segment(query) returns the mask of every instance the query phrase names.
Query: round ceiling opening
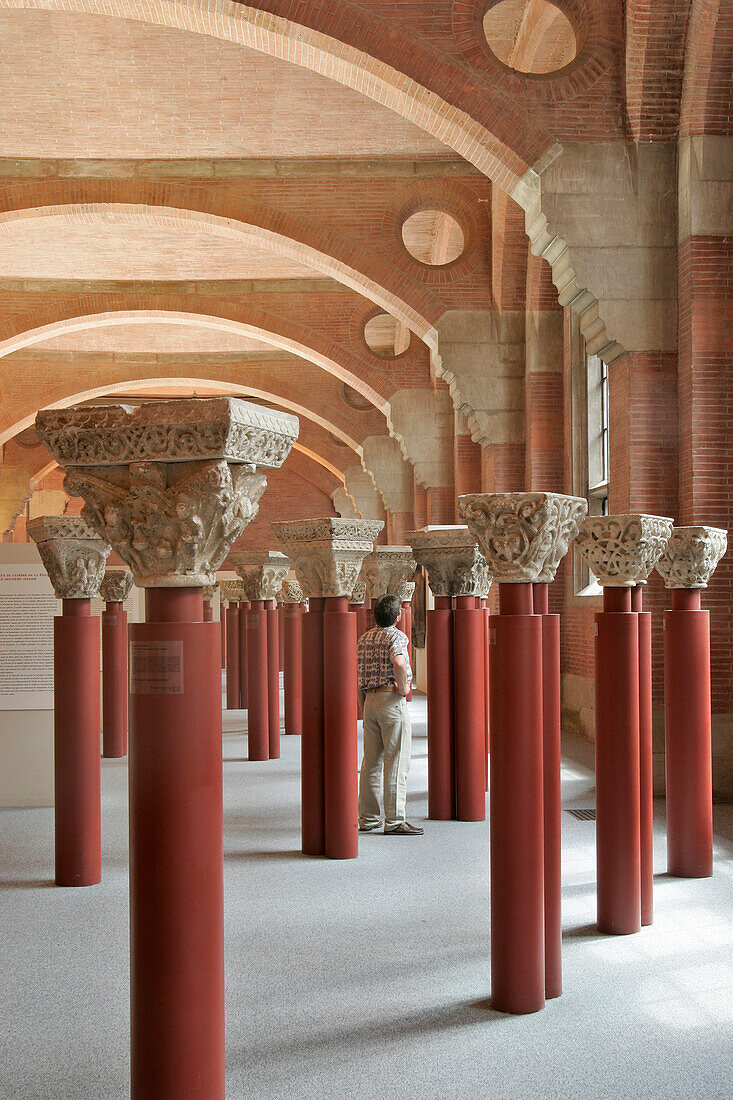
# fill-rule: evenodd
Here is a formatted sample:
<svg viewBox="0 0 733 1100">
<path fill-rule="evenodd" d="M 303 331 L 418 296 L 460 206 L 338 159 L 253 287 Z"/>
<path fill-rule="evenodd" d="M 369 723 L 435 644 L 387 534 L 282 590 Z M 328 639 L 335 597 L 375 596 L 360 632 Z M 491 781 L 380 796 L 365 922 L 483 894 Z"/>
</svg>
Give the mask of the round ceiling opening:
<svg viewBox="0 0 733 1100">
<path fill-rule="evenodd" d="M 572 25 L 560 9 L 548 0 L 502 0 L 497 4 L 491 6 L 484 16 L 483 27 L 487 42 L 494 55 L 505 65 L 521 73 L 530 74 L 548 74 L 563 68 L 573 60 L 577 52 L 577 41 Z"/>
<path fill-rule="evenodd" d="M 412 257 L 422 263 L 431 266 L 444 266 L 458 259 L 464 251 L 465 243 L 463 231 L 458 221 L 451 214 L 436 208 L 419 210 L 407 218 L 402 225 L 402 239 L 405 247 Z"/>
<path fill-rule="evenodd" d="M 408 349 L 410 342 L 410 332 L 408 328 L 391 315 L 386 313 L 378 313 L 370 318 L 365 324 L 363 330 L 364 341 L 373 353 L 383 358 L 394 358 L 404 353 Z"/>
</svg>

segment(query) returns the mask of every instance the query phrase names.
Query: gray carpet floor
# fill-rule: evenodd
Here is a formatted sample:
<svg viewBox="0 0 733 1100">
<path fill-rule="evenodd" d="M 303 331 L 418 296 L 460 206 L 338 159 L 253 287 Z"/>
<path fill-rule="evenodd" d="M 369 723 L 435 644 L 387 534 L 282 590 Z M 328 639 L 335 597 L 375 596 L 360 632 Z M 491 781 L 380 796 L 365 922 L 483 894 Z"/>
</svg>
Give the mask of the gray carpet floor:
<svg viewBox="0 0 733 1100">
<path fill-rule="evenodd" d="M 662 806 L 657 807 L 655 924 L 634 937 L 604 937 L 595 932 L 594 824 L 563 815 L 564 871 L 564 996 L 533 1017 L 512 1018 L 488 1008 L 488 825 L 426 822 L 424 838 L 362 837 L 359 860 L 338 862 L 304 858 L 299 852 L 299 738 L 284 738 L 279 762 L 247 763 L 241 714 L 224 715 L 227 1099 L 442 1100 L 449 1098 L 729 1098 L 733 1093 L 733 807 L 716 809 L 716 873 L 710 880 L 676 880 L 666 877 Z M 122 1100 L 128 1095 L 127 822 L 125 761 L 104 761 L 103 766 L 104 877 L 101 886 L 76 890 L 53 887 L 53 815 L 46 809 L 0 811 L 0 994 L 4 1013 L 0 1034 L 0 1096 L 5 1100 Z M 592 747 L 568 738 L 563 767 L 564 800 L 567 807 L 593 806 Z M 412 702 L 415 735 L 408 816 L 420 824 L 426 817 L 425 701 Z"/>
</svg>

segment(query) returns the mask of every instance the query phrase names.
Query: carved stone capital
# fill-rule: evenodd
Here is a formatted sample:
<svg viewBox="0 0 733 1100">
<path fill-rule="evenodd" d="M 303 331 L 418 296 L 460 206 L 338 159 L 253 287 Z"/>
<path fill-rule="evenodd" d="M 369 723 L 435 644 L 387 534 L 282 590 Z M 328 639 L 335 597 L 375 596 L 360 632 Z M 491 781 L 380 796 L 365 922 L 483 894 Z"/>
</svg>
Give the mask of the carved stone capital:
<svg viewBox="0 0 733 1100">
<path fill-rule="evenodd" d="M 133 578 L 131 572 L 125 569 L 106 569 L 100 587 L 100 597 L 107 602 L 124 602 L 128 597 L 133 585 Z"/>
<path fill-rule="evenodd" d="M 245 596 L 248 601 L 274 600 L 279 592 L 291 566 L 290 560 L 280 552 L 272 551 L 247 551 L 230 555 L 230 563 L 242 580 Z"/>
<path fill-rule="evenodd" d="M 484 558 L 466 525 L 434 527 L 408 532 L 407 536 L 418 564 L 426 568 L 430 588 L 434 595 L 440 597 L 463 596 L 483 596 L 487 594 L 492 579 Z"/>
<path fill-rule="evenodd" d="M 669 540 L 656 564 L 657 572 L 663 577 L 666 589 L 701 589 L 706 587 L 712 575 L 727 549 L 727 530 L 705 526 L 674 526 Z"/>
<path fill-rule="evenodd" d="M 663 553 L 672 533 L 673 521 L 668 518 L 644 514 L 626 514 L 588 517 L 581 526 L 576 542 L 578 549 L 601 586 L 616 587 L 632 587 L 646 582 L 649 575 Z"/>
<path fill-rule="evenodd" d="M 399 595 L 403 583 L 409 579 L 415 571 L 416 563 L 410 546 L 379 546 L 364 560 L 361 575 L 367 586 L 367 593 L 372 600 L 386 594 Z"/>
<path fill-rule="evenodd" d="M 414 595 L 416 584 L 414 581 L 403 582 L 398 595 L 402 603 L 410 603 Z"/>
<path fill-rule="evenodd" d="M 49 517 L 39 517 L 29 522 L 27 530 L 29 535 L 37 545 L 44 566 L 52 583 L 56 597 L 60 599 L 90 599 L 98 595 L 110 546 L 104 542 L 82 517 L 53 516 Z"/>
<path fill-rule="evenodd" d="M 349 602 L 353 605 L 363 605 L 366 598 L 366 582 L 359 580 L 357 580 L 349 597 Z"/>
<path fill-rule="evenodd" d="M 101 467 L 153 462 L 159 463 L 224 462 L 270 468 L 281 466 L 298 436 L 299 424 L 297 417 L 231 397 L 216 397 L 150 402 L 139 405 L 80 406 L 62 410 L 43 410 L 35 417 L 37 434 L 63 467 Z"/>
<path fill-rule="evenodd" d="M 304 598 L 303 590 L 300 584 L 296 581 L 290 580 L 286 580 L 283 584 L 281 591 L 284 604 L 299 604 L 303 602 Z"/>
<path fill-rule="evenodd" d="M 554 578 L 557 569 L 587 512 L 587 500 L 563 494 L 540 492 L 522 493 L 472 494 L 459 496 L 459 511 L 480 548 L 494 580 L 500 583 L 550 583 Z"/>
<path fill-rule="evenodd" d="M 235 398 L 153 402 L 136 408 L 125 406 L 87 407 L 42 411 L 36 418 L 37 431 L 56 459 L 67 469 L 66 490 L 85 499 L 84 515 L 100 535 L 110 542 L 132 571 L 139 587 L 200 587 L 216 583 L 216 573 L 236 540 L 255 515 L 267 480 L 255 467 L 281 465 L 297 435 L 297 420 L 290 415 L 274 412 Z"/>
<path fill-rule="evenodd" d="M 211 602 L 215 597 L 218 586 L 218 584 L 213 584 L 204 586 L 203 591 L 203 599 L 208 602 Z"/>
<path fill-rule="evenodd" d="M 298 581 L 306 594 L 312 598 L 350 597 L 358 577 L 365 556 L 371 552 L 374 541 L 383 527 L 382 521 L 359 520 L 336 517 L 328 517 L 310 520 L 274 523 L 272 529 L 293 561 Z"/>
<path fill-rule="evenodd" d="M 243 583 L 238 580 L 227 580 L 220 583 L 222 598 L 231 604 L 246 600 L 247 599 Z"/>
</svg>

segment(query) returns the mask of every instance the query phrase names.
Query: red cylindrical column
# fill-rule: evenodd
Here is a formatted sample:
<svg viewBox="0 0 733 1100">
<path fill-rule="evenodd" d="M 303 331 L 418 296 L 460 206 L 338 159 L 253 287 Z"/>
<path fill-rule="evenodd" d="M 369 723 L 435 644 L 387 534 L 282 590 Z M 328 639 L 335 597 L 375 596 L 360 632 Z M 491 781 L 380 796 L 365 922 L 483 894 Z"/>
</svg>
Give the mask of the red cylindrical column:
<svg viewBox="0 0 733 1100">
<path fill-rule="evenodd" d="M 309 610 L 302 617 L 302 679 L 301 802 L 302 834 L 302 851 L 308 855 L 323 855 L 325 851 L 324 770 L 324 641 L 323 636 L 324 598 L 310 597 Z"/>
<path fill-rule="evenodd" d="M 485 712 L 484 689 L 484 620 L 480 602 L 475 596 L 455 597 L 454 624 L 454 683 L 456 806 L 456 818 L 463 821 L 485 821 L 485 748 L 486 742 L 484 722 Z"/>
<path fill-rule="evenodd" d="M 456 807 L 455 776 L 455 747 L 453 601 L 451 597 L 435 597 L 435 608 L 427 612 L 428 774 L 428 817 L 435 820 L 450 820 L 455 818 Z"/>
<path fill-rule="evenodd" d="M 368 628 L 369 630 L 368 621 L 369 612 L 366 606 L 369 597 L 365 597 L 365 603 L 357 607 L 357 634 L 359 638 Z"/>
<path fill-rule="evenodd" d="M 220 631 L 221 653 L 221 668 L 226 669 L 227 654 L 226 645 L 226 615 L 223 601 L 220 596 L 219 612 L 220 618 Z"/>
<path fill-rule="evenodd" d="M 213 622 L 213 608 L 210 600 L 204 599 L 203 602 L 203 621 L 208 622 Z"/>
<path fill-rule="evenodd" d="M 279 635 L 279 610 L 275 600 L 265 602 L 267 625 L 267 667 L 268 689 L 268 725 L 269 759 L 280 759 L 280 714 L 279 691 L 280 654 Z"/>
<path fill-rule="evenodd" d="M 639 743 L 639 635 L 637 614 L 631 611 L 630 589 L 604 587 L 604 610 L 595 616 L 596 805 L 597 889 L 598 927 L 600 931 L 613 934 L 630 934 L 641 930 L 641 914 Z"/>
<path fill-rule="evenodd" d="M 666 778 L 668 873 L 673 876 L 694 878 L 711 876 L 713 872 L 712 826 L 711 699 L 710 676 L 710 619 L 708 610 L 701 610 L 699 590 L 672 590 L 672 609 L 664 613 Z"/>
<path fill-rule="evenodd" d="M 220 701 L 219 626 L 202 621 L 200 589 L 147 589 L 147 623 L 131 625 L 130 768 L 131 1068 L 133 1100 L 224 1100 L 224 982 L 221 710 Z"/>
<path fill-rule="evenodd" d="M 301 625 L 302 617 L 301 604 L 283 604 L 283 630 L 284 664 L 283 678 L 284 684 L 284 731 L 286 735 L 300 735 L 302 727 L 302 667 Z"/>
<path fill-rule="evenodd" d="M 485 766 L 485 790 L 489 790 L 489 778 L 488 761 L 490 749 L 490 676 L 489 672 L 490 656 L 489 639 L 490 617 L 487 599 L 482 599 L 481 603 L 483 611 L 484 627 L 484 704 L 485 714 L 484 718 L 485 730 L 485 749 L 486 753 Z"/>
<path fill-rule="evenodd" d="M 640 792 L 640 856 L 641 894 L 641 926 L 651 925 L 653 921 L 653 890 L 654 880 L 653 857 L 653 712 L 652 689 L 652 613 L 643 611 L 642 602 L 643 586 L 639 585 L 631 589 L 631 609 L 638 614 L 639 648 L 639 704 Z"/>
<path fill-rule="evenodd" d="M 542 619 L 532 613 L 532 585 L 506 582 L 499 585 L 499 614 L 493 618 L 490 663 L 492 731 L 490 766 L 491 870 L 491 964 L 492 1006 L 500 1011 L 516 1014 L 532 1013 L 544 1007 L 545 999 L 543 824 L 542 652 Z"/>
<path fill-rule="evenodd" d="M 278 614 L 278 649 L 279 671 L 284 672 L 284 604 L 280 602 L 277 606 Z"/>
<path fill-rule="evenodd" d="M 267 614 L 263 600 L 252 600 L 246 613 L 247 649 L 248 711 L 247 719 L 248 741 L 248 757 L 250 761 L 266 760 L 270 758 L 269 723 L 268 647 L 267 634 Z"/>
<path fill-rule="evenodd" d="M 226 614 L 227 646 L 226 693 L 227 709 L 240 709 L 240 666 L 239 643 L 239 605 L 230 601 Z"/>
<path fill-rule="evenodd" d="M 562 992 L 562 924 L 561 901 L 561 687 L 560 664 L 560 620 L 558 615 L 549 615 L 548 584 L 533 584 L 533 601 L 535 614 L 542 614 L 543 778 L 544 870 L 545 946 L 545 994 L 548 999 L 560 996 Z"/>
<path fill-rule="evenodd" d="M 102 643 L 102 686 L 103 742 L 102 757 L 107 758 L 123 758 L 127 753 L 128 693 L 127 658 L 127 616 L 122 602 L 108 601 L 101 617 Z"/>
<path fill-rule="evenodd" d="M 58 886 L 84 886 L 101 882 L 101 829 L 99 732 L 100 714 L 99 620 L 90 614 L 91 601 L 87 599 L 63 599 L 62 615 L 54 617 L 54 729 L 55 823 L 55 881 Z"/>
<path fill-rule="evenodd" d="M 239 677 L 240 705 L 242 709 L 248 709 L 248 689 L 247 660 L 247 612 L 250 606 L 248 601 L 240 601 L 239 620 Z"/>
<path fill-rule="evenodd" d="M 356 619 L 348 610 L 347 597 L 326 598 L 323 620 L 324 762 L 325 790 L 325 856 L 335 859 L 357 858 L 358 853 L 358 761 L 357 738 Z"/>
</svg>

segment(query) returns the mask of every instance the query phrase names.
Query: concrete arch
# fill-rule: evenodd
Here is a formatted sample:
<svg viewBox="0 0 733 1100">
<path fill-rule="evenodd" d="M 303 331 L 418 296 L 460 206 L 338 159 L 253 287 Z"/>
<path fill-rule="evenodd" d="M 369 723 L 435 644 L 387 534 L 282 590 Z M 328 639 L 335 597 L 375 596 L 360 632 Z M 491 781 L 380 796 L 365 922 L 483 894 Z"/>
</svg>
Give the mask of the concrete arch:
<svg viewBox="0 0 733 1100">
<path fill-rule="evenodd" d="M 206 35 L 239 44 L 308 69 L 356 91 L 399 114 L 456 151 L 504 189 L 511 191 L 533 164 L 541 159 L 552 145 L 552 138 L 506 97 L 495 95 L 490 87 L 477 83 L 446 55 L 397 27 L 349 0 L 340 0 L 327 4 L 291 4 L 298 21 L 228 0 L 105 0 L 0 0 L 0 7 L 92 14 L 133 20 Z M 461 109 L 441 94 L 379 57 L 387 53 L 417 74 L 431 73 L 431 82 L 452 99 L 458 86 L 471 97 L 473 114 Z M 349 36 L 369 46 L 369 52 L 346 41 Z M 480 115 L 492 120 L 490 129 L 478 120 Z"/>
<path fill-rule="evenodd" d="M 178 377 L 160 376 L 143 379 L 127 380 L 84 390 L 50 403 L 47 408 L 66 408 L 75 404 L 101 397 L 123 394 L 129 390 L 175 389 L 180 388 L 206 392 L 208 389 L 246 398 L 259 398 L 311 421 L 339 438 L 361 458 L 363 447 L 336 426 L 312 410 L 275 394 L 254 387 L 195 377 Z M 33 425 L 36 412 L 35 408 L 31 413 L 15 422 L 12 426 L 0 433 L 0 445 L 8 442 L 21 432 Z M 344 473 L 322 456 L 296 441 L 294 449 L 313 459 L 335 476 L 339 481 L 344 482 Z"/>
<path fill-rule="evenodd" d="M 32 314 L 14 318 L 0 326 L 0 358 L 26 347 L 45 341 L 54 336 L 88 329 L 118 325 L 151 322 L 212 328 L 250 336 L 281 350 L 296 354 L 343 381 L 360 393 L 387 417 L 389 412 L 389 402 L 360 376 L 341 364 L 349 359 L 356 370 L 359 364 L 349 352 L 328 341 L 322 341 L 320 347 L 314 347 L 312 335 L 301 331 L 297 327 L 278 325 L 278 319 L 267 318 L 264 314 L 256 318 L 260 324 L 237 317 L 237 310 L 225 307 L 213 315 L 211 300 L 199 303 L 194 299 L 181 299 L 181 309 L 173 309 L 168 301 L 161 309 L 137 308 L 100 309 L 92 312 L 76 312 L 84 303 L 60 317 L 57 311 L 37 311 Z M 102 304 L 119 305 L 113 295 L 108 295 Z M 198 312 L 191 309 L 198 303 L 202 308 Z"/>
<path fill-rule="evenodd" d="M 23 227 L 56 218 L 69 225 L 92 225 L 99 219 L 122 225 L 151 225 L 173 229 L 201 229 L 219 238 L 249 242 L 305 265 L 355 291 L 394 316 L 424 341 L 433 352 L 437 350 L 437 333 L 434 326 L 444 307 L 425 285 L 362 246 L 356 246 L 344 236 L 255 203 L 222 199 L 199 188 L 135 181 L 114 181 L 115 202 L 110 200 L 110 185 L 106 180 L 64 181 L 34 185 L 30 207 L 27 187 L 7 190 L 0 200 L 0 237 L 19 232 Z"/>
</svg>

